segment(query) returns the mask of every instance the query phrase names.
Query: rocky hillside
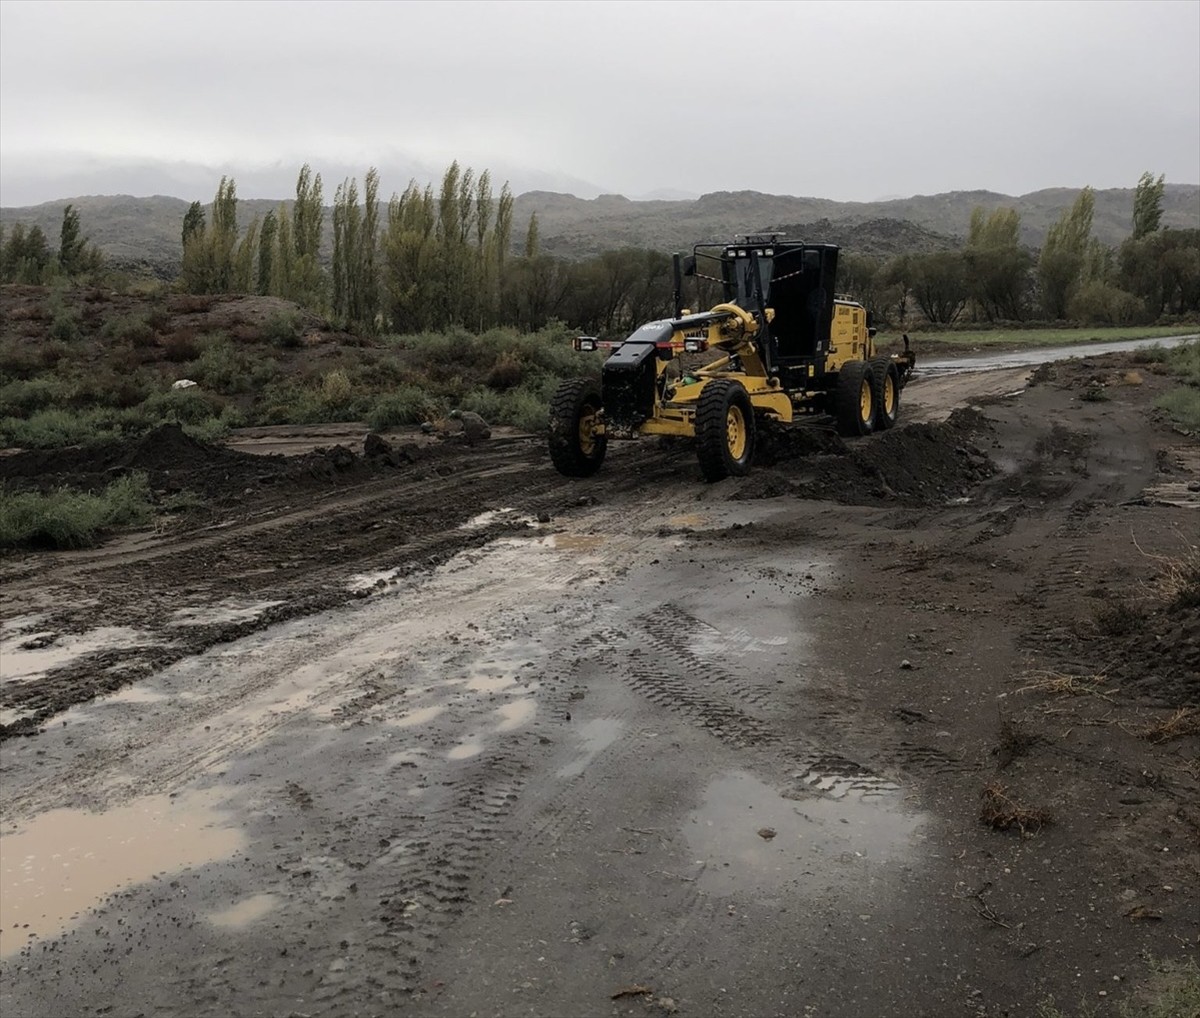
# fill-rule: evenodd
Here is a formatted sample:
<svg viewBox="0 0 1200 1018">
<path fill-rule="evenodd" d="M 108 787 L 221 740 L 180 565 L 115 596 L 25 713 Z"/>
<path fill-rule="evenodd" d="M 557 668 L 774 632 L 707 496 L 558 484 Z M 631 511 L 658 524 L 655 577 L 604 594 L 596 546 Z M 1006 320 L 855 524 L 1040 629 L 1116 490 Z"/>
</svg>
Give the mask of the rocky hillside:
<svg viewBox="0 0 1200 1018">
<path fill-rule="evenodd" d="M 815 198 L 769 195 L 751 191 L 711 193 L 694 200 L 633 201 L 620 195 L 604 195 L 588 200 L 554 192 L 532 191 L 518 196 L 515 207 L 516 235 L 520 239 L 531 214 L 538 216 L 543 251 L 565 257 L 582 257 L 625 245 L 670 250 L 686 249 L 698 241 L 723 239 L 736 233 L 780 229 L 794 237 L 838 243 L 860 253 L 887 255 L 902 251 L 936 250 L 955 246 L 966 235 L 972 208 L 1014 207 L 1021 213 L 1023 242 L 1039 247 L 1050 224 L 1076 199 L 1077 189 L 1049 189 L 1017 197 L 984 191 L 959 192 L 868 203 L 847 203 Z M 80 212 L 85 231 L 113 263 L 171 274 L 178 268 L 181 226 L 188 203 L 173 197 L 84 196 L 29 207 L 0 209 L 0 225 L 38 224 L 55 242 L 65 204 L 72 203 Z M 1107 244 L 1119 243 L 1130 231 L 1133 189 L 1110 189 L 1096 192 L 1094 235 Z M 1172 228 L 1200 228 L 1200 185 L 1168 185 L 1164 197 L 1163 225 Z M 246 223 L 278 205 L 271 200 L 242 200 L 238 216 Z"/>
</svg>

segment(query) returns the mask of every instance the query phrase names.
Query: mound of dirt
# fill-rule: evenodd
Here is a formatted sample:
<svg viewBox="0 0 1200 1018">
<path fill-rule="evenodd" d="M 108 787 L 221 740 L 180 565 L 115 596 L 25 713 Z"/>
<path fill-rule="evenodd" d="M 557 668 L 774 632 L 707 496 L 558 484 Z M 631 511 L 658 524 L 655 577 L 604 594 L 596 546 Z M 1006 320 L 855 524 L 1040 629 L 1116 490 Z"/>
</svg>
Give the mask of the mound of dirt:
<svg viewBox="0 0 1200 1018">
<path fill-rule="evenodd" d="M 959 409 L 944 422 L 909 425 L 861 440 L 846 442 L 831 433 L 813 429 L 796 429 L 789 438 L 775 440 L 772 469 L 751 475 L 731 497 L 741 499 L 767 498 L 791 492 L 802 497 L 827 499 L 846 504 L 874 504 L 897 501 L 918 505 L 941 504 L 967 494 L 973 486 L 995 473 L 995 467 L 977 443 L 989 426 L 982 414 L 974 409 Z"/>
</svg>

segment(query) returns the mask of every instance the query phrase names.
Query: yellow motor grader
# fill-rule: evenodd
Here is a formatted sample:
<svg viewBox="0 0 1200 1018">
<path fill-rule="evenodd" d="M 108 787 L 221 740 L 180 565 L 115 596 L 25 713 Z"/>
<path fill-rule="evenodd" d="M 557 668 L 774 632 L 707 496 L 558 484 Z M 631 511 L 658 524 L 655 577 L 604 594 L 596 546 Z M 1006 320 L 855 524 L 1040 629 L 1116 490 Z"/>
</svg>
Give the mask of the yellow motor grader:
<svg viewBox="0 0 1200 1018">
<path fill-rule="evenodd" d="M 566 476 L 591 476 L 602 464 L 608 441 L 654 434 L 695 438 L 701 473 L 710 482 L 750 471 L 758 432 L 765 426 L 788 426 L 819 417 L 831 418 L 842 435 L 860 436 L 892 427 L 897 420 L 901 390 L 911 375 L 916 358 L 904 336 L 905 352 L 888 357 L 876 355 L 871 314 L 857 300 L 835 293 L 838 247 L 788 242 L 777 235 L 750 235 L 728 244 L 699 244 L 688 257 L 674 256 L 675 317 L 642 325 L 623 341 L 607 342 L 586 336 L 574 340 L 576 350 L 612 349 L 602 368 L 600 383 L 582 378 L 563 382 L 552 400 L 549 418 L 549 449 L 554 466 Z M 707 311 L 694 313 L 682 307 L 682 278 L 693 277 L 725 298 Z M 704 360 L 708 362 L 690 369 L 684 362 Z"/>
</svg>

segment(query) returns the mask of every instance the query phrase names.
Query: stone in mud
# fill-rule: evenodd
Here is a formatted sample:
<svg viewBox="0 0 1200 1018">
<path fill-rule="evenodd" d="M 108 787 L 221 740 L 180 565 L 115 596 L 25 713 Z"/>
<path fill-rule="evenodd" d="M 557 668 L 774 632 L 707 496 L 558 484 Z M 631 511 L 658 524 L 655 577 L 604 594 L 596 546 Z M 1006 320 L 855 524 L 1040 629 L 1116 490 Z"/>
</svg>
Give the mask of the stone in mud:
<svg viewBox="0 0 1200 1018">
<path fill-rule="evenodd" d="M 390 444 L 379 433 L 373 432 L 366 436 L 364 443 L 364 455 L 369 458 L 375 458 L 389 455 L 392 451 Z"/>
</svg>

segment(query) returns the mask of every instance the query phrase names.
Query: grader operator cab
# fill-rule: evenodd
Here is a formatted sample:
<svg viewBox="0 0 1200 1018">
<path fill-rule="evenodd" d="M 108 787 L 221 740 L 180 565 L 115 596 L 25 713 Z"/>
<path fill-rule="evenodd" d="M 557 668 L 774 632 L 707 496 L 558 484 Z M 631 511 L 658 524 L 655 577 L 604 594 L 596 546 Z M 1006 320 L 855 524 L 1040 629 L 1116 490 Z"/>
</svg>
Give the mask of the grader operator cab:
<svg viewBox="0 0 1200 1018">
<path fill-rule="evenodd" d="M 553 463 L 564 476 L 590 476 L 602 465 L 609 439 L 632 439 L 646 434 L 694 437 L 702 474 L 709 482 L 749 472 L 758 434 L 764 426 L 791 426 L 822 416 L 833 419 L 840 434 L 856 437 L 889 428 L 897 421 L 900 393 L 916 362 L 905 336 L 903 354 L 877 357 L 870 313 L 856 300 L 835 293 L 838 247 L 789 242 L 777 235 L 746 236 L 730 244 L 698 244 L 690 257 L 674 256 L 675 315 L 670 319 L 646 323 L 620 343 L 582 337 L 575 340 L 576 350 L 613 349 L 603 366 L 600 384 L 584 378 L 563 382 L 551 402 L 548 442 Z M 681 306 L 684 276 L 723 295 L 723 302 L 694 314 Z"/>
</svg>

